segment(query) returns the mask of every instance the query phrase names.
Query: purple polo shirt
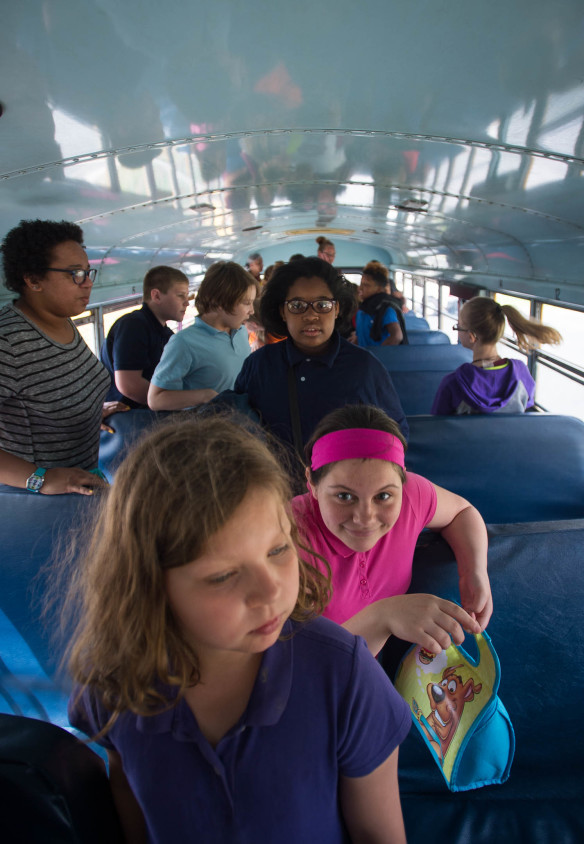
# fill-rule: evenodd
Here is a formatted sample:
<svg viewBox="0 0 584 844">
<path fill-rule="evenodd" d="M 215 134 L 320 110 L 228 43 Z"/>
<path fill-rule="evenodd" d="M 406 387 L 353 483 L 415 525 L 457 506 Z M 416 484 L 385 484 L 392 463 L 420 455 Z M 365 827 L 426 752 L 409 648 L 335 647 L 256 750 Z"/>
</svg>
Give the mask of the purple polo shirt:
<svg viewBox="0 0 584 844">
<path fill-rule="evenodd" d="M 375 770 L 404 739 L 410 728 L 410 710 L 360 639 L 322 617 L 302 626 L 288 621 L 284 633 L 295 632 L 266 651 L 246 710 L 239 721 L 213 749 L 201 733 L 194 716 L 184 700 L 160 715 L 142 717 L 126 711 L 100 743 L 120 753 L 127 778 L 143 810 L 152 842 L 177 842 L 196 839 L 197 844 L 257 844 L 262 841 L 289 844 L 312 841 L 333 844 L 349 841 L 338 806 L 338 777 L 363 777 Z M 70 723 L 91 736 L 107 722 L 107 712 L 86 690 L 76 708 L 70 698 Z"/>
</svg>

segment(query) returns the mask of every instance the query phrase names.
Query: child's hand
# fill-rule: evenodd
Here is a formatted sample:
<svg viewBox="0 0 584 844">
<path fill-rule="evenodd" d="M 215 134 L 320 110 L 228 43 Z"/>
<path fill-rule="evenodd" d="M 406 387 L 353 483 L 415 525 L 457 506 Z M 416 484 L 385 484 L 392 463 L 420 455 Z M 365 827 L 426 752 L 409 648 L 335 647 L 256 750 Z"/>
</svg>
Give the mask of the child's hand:
<svg viewBox="0 0 584 844">
<path fill-rule="evenodd" d="M 479 623 L 460 606 L 452 602 L 433 595 L 421 593 L 398 596 L 385 599 L 387 606 L 388 623 L 392 634 L 402 639 L 419 645 L 433 653 L 438 653 L 450 646 L 451 642 L 459 645 L 464 641 L 465 633 L 479 633 L 481 629 Z"/>
<path fill-rule="evenodd" d="M 481 632 L 486 628 L 493 611 L 493 604 L 489 579 L 487 572 L 462 575 L 459 579 L 459 588 L 461 599 L 461 603 L 466 610 L 479 623 Z"/>
</svg>

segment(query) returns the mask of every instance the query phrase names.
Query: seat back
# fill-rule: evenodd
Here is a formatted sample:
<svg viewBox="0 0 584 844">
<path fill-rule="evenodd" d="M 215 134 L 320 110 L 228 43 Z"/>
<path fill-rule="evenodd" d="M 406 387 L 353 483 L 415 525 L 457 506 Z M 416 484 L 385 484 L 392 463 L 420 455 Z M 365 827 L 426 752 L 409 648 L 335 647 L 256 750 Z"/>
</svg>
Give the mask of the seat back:
<svg viewBox="0 0 584 844">
<path fill-rule="evenodd" d="M 114 414 L 108 417 L 107 424 L 114 430 L 113 434 L 102 431 L 100 437 L 99 460 L 99 466 L 111 482 L 116 469 L 130 449 L 133 443 L 140 439 L 143 434 L 155 425 L 173 414 L 169 412 L 154 412 L 148 409 L 137 409 Z"/>
<path fill-rule="evenodd" d="M 408 346 L 383 346 L 369 347 L 368 351 L 380 360 L 393 377 L 393 373 L 399 371 L 431 371 L 440 372 L 444 375 L 451 372 L 464 363 L 472 361 L 472 352 L 459 344 L 423 345 Z"/>
<path fill-rule="evenodd" d="M 0 485 L 0 532 L 2 539 L 0 574 L 0 655 L 4 668 L 0 676 L 0 712 L 30 715 L 62 724 L 66 722 L 65 706 L 69 690 L 55 676 L 62 654 L 51 639 L 52 630 L 42 616 L 42 600 L 53 561 L 58 558 L 67 546 L 71 528 L 77 528 L 92 518 L 100 496 L 66 495 L 32 495 L 27 491 Z"/>
<path fill-rule="evenodd" d="M 445 333 L 441 331 L 424 329 L 422 330 L 411 330 L 407 329 L 408 339 L 408 343 L 411 345 L 417 345 L 421 344 L 430 345 L 445 345 L 451 343 L 449 336 Z"/>
<path fill-rule="evenodd" d="M 409 418 L 410 436 L 406 460 L 407 469 L 422 475 L 435 483 L 468 499 L 481 513 L 486 522 L 503 523 L 582 518 L 584 514 L 584 422 L 572 417 L 537 413 L 437 417 L 419 416 Z"/>
<path fill-rule="evenodd" d="M 438 389 L 444 376 L 462 364 L 472 360 L 472 352 L 459 345 L 443 345 L 384 346 L 374 347 L 370 350 L 383 364 L 390 373 L 395 387 L 406 415 L 429 414 Z"/>
<path fill-rule="evenodd" d="M 489 531 L 489 568 L 494 610 L 487 630 L 500 660 L 501 672 L 500 698 L 510 716 L 516 736 L 516 751 L 508 782 L 458 794 L 449 793 L 431 755 L 414 728 L 400 748 L 399 770 L 400 792 L 409 844 L 425 844 L 439 830 L 447 829 L 450 842 L 516 841 L 573 844 L 584 840 L 584 815 L 580 804 L 584 790 L 584 770 L 581 764 L 580 690 L 584 685 L 584 664 L 580 656 L 584 648 L 584 628 L 581 622 L 584 579 L 581 550 L 584 545 L 584 521 L 493 526 Z M 457 566 L 451 549 L 439 535 L 423 532 L 416 548 L 410 592 L 434 594 L 460 602 Z M 392 637 L 379 658 L 391 677 L 408 645 Z M 473 640 L 464 645 L 472 653 Z"/>
<path fill-rule="evenodd" d="M 417 316 L 413 311 L 407 311 L 404 315 L 406 326 L 409 332 L 410 328 L 413 330 L 429 330 L 430 326 L 428 322 L 425 318 Z"/>
</svg>

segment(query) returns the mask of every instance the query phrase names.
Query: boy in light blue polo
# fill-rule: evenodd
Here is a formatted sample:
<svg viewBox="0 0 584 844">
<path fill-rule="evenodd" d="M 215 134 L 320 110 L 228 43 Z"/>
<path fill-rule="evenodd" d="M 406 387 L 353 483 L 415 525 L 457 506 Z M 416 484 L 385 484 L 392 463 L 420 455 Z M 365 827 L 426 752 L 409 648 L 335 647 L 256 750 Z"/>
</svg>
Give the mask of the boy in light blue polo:
<svg viewBox="0 0 584 844">
<path fill-rule="evenodd" d="M 194 324 L 174 335 L 167 344 L 152 378 L 148 396 L 149 407 L 154 410 L 177 410 L 207 402 L 224 389 L 232 389 L 244 361 L 250 353 L 247 330 L 242 324 L 253 312 L 253 305 L 257 292 L 257 282 L 247 271 L 234 262 L 217 262 L 209 267 L 197 294 L 196 304 L 199 314 Z"/>
</svg>

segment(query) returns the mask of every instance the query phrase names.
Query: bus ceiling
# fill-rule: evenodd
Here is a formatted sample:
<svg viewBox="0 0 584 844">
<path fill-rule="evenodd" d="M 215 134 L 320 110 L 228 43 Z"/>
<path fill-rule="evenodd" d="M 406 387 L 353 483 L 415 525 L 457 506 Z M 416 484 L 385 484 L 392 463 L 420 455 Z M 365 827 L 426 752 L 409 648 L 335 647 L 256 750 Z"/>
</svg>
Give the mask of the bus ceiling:
<svg viewBox="0 0 584 844">
<path fill-rule="evenodd" d="M 357 267 L 375 257 L 403 270 L 448 281 L 512 291 L 584 306 L 584 52 L 584 5 L 578 0 L 555 5 L 545 1 L 438 3 L 385 0 L 276 4 L 178 0 L 171 4 L 145 3 L 141 0 L 62 0 L 58 3 L 10 3 L 3 8 L 0 104 L 0 236 L 24 218 L 68 219 L 80 222 L 103 295 L 138 281 L 149 266 L 169 262 L 194 275 L 218 257 L 245 261 L 249 252 L 260 251 L 266 264 L 298 252 L 314 254 L 320 233 L 335 241 L 338 265 Z"/>
</svg>

